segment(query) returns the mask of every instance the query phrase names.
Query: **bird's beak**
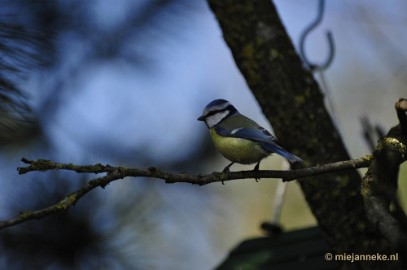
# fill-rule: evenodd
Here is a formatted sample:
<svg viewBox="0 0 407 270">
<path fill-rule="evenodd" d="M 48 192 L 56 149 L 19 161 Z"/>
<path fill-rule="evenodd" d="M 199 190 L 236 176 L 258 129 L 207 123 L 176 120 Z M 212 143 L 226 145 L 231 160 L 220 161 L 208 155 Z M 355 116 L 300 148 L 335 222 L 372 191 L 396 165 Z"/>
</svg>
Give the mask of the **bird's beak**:
<svg viewBox="0 0 407 270">
<path fill-rule="evenodd" d="M 201 116 L 196 119 L 199 121 L 204 121 L 205 119 L 204 115 Z"/>
</svg>

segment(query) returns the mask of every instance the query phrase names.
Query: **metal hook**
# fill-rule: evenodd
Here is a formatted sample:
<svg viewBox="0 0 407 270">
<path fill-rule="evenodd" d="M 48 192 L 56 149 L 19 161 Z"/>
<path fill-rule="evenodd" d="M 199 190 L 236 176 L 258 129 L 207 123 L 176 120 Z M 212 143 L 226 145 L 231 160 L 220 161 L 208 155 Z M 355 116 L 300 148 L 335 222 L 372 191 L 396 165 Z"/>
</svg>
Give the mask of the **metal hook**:
<svg viewBox="0 0 407 270">
<path fill-rule="evenodd" d="M 328 68 L 331 64 L 333 60 L 335 52 L 335 47 L 332 33 L 329 31 L 326 32 L 327 42 L 328 40 L 329 52 L 328 57 L 324 63 L 320 64 L 316 64 L 311 62 L 307 57 L 305 51 L 305 39 L 310 33 L 312 31 L 321 24 L 323 17 L 325 2 L 325 0 L 319 0 L 318 8 L 318 12 L 317 16 L 314 21 L 309 24 L 304 30 L 302 34 L 301 34 L 299 47 L 301 56 L 306 64 L 308 65 L 311 71 L 318 70 L 324 70 Z"/>
</svg>

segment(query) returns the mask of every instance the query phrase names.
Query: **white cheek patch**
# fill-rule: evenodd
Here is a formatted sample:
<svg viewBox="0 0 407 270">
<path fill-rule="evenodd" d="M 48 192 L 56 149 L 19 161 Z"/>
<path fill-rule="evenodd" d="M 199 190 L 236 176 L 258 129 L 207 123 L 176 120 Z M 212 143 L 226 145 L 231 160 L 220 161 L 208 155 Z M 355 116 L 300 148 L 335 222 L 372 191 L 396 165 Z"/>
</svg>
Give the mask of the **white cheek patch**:
<svg viewBox="0 0 407 270">
<path fill-rule="evenodd" d="M 211 128 L 216 125 L 224 119 L 229 113 L 229 111 L 227 110 L 225 111 L 223 111 L 210 116 L 206 118 L 206 122 L 209 128 Z"/>
</svg>

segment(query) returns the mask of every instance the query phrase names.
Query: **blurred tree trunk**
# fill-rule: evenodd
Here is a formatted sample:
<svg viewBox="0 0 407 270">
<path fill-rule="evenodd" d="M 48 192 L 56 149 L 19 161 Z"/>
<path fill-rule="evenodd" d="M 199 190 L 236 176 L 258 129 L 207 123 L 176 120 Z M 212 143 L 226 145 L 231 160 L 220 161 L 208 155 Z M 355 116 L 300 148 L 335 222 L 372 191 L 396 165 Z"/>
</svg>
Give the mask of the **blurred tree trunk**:
<svg viewBox="0 0 407 270">
<path fill-rule="evenodd" d="M 208 0 L 210 7 L 215 15 L 223 32 L 224 38 L 231 50 L 236 63 L 266 116 L 274 128 L 276 135 L 288 149 L 305 160 L 304 166 L 308 166 L 350 159 L 340 135 L 324 105 L 323 96 L 312 74 L 304 68 L 282 23 L 272 2 L 268 0 Z M 361 179 L 356 170 L 345 173 L 327 175 L 298 180 L 308 203 L 335 254 L 350 253 L 354 252 L 358 254 L 394 253 L 389 244 L 374 228 L 366 218 L 363 199 L 360 193 Z M 343 262 L 342 269 L 383 269 L 383 265 L 376 262 L 368 261 L 356 263 Z M 400 262 L 386 264 L 386 269 L 399 269 Z"/>
</svg>

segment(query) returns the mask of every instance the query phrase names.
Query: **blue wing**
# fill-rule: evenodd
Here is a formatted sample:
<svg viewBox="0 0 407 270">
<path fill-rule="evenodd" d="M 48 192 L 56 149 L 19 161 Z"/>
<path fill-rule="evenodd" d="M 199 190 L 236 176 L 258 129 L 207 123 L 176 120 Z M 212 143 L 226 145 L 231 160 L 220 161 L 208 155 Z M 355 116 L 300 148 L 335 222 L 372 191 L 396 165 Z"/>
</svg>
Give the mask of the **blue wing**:
<svg viewBox="0 0 407 270">
<path fill-rule="evenodd" d="M 293 163 L 298 162 L 302 162 L 302 159 L 287 151 L 278 145 L 277 139 L 265 129 L 260 127 L 258 128 L 239 128 L 231 130 L 227 129 L 218 126 L 214 126 L 215 130 L 219 135 L 226 137 L 232 137 L 245 139 L 254 141 L 259 143 L 261 147 L 265 150 L 270 153 L 276 153 L 287 159 L 289 162 Z"/>
</svg>

